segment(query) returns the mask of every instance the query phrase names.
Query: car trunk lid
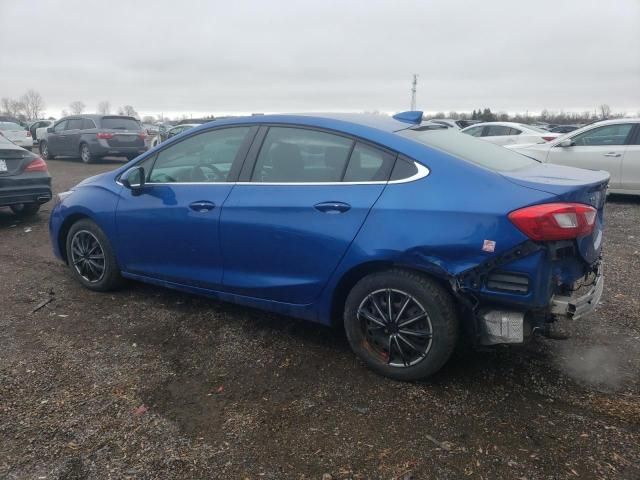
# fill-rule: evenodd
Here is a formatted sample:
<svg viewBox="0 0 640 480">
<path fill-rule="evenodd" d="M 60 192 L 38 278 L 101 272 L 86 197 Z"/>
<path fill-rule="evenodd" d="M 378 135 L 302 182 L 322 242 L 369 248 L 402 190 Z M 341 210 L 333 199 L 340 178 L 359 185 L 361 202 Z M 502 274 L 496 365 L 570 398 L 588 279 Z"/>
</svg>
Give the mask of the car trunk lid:
<svg viewBox="0 0 640 480">
<path fill-rule="evenodd" d="M 537 163 L 526 168 L 501 173 L 506 179 L 518 185 L 555 195 L 554 202 L 572 202 L 590 205 L 598 210 L 593 231 L 589 234 L 581 236 L 576 239 L 579 252 L 581 256 L 587 263 L 592 264 L 599 259 L 602 243 L 602 233 L 604 222 L 604 213 L 606 197 L 606 191 L 610 176 L 608 172 L 581 169 L 556 165 Z"/>
<path fill-rule="evenodd" d="M 20 174 L 28 164 L 37 158 L 37 155 L 20 148 L 7 148 L 0 145 L 0 177 L 12 176 Z"/>
</svg>

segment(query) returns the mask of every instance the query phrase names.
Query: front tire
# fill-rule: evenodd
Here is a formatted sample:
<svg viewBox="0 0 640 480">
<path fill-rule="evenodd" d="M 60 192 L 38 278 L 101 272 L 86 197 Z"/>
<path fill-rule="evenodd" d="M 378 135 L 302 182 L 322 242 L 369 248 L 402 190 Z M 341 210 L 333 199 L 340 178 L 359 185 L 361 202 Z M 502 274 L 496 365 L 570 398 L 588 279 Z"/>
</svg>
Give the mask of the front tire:
<svg viewBox="0 0 640 480">
<path fill-rule="evenodd" d="M 86 143 L 82 143 L 79 150 L 81 159 L 85 164 L 93 163 L 95 159 L 94 158 L 90 151 L 89 147 Z"/>
<path fill-rule="evenodd" d="M 66 241 L 67 262 L 75 278 L 87 288 L 97 291 L 108 291 L 118 288 L 122 283 L 122 277 L 113 250 L 107 237 L 97 224 L 88 219 L 82 219 L 73 224 L 68 233 Z"/>
<path fill-rule="evenodd" d="M 51 160 L 55 158 L 51 153 L 48 146 L 48 141 L 47 143 L 45 140 L 41 141 L 39 145 L 39 149 L 41 156 L 44 160 Z"/>
<path fill-rule="evenodd" d="M 394 269 L 369 275 L 358 282 L 350 292 L 345 303 L 344 321 L 347 337 L 354 352 L 372 369 L 380 374 L 397 380 L 408 381 L 427 377 L 438 371 L 447 361 L 454 351 L 458 339 L 459 322 L 454 302 L 449 292 L 429 277 L 413 272 Z"/>
<path fill-rule="evenodd" d="M 15 215 L 22 218 L 32 216 L 38 212 L 40 208 L 40 204 L 36 203 L 22 203 L 24 204 L 11 205 L 10 208 Z"/>
</svg>

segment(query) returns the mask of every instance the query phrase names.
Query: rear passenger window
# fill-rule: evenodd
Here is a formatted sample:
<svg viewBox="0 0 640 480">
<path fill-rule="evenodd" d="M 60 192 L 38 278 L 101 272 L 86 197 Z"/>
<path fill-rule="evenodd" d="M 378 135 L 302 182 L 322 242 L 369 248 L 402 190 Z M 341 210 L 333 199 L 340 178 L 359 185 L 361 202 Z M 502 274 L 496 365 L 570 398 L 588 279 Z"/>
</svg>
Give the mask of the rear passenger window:
<svg viewBox="0 0 640 480">
<path fill-rule="evenodd" d="M 417 174 L 418 170 L 414 162 L 409 160 L 402 157 L 398 157 L 395 163 L 395 165 L 391 174 L 390 181 L 394 181 L 405 180 Z"/>
<path fill-rule="evenodd" d="M 485 135 L 482 136 L 504 136 L 513 135 L 512 130 L 510 127 L 499 125 L 493 125 L 489 126 Z"/>
<path fill-rule="evenodd" d="M 353 144 L 351 139 L 323 132 L 308 129 L 284 127 L 271 127 L 266 136 L 256 162 L 252 177 L 252 182 L 275 183 L 313 183 L 340 182 L 347 163 Z"/>
<path fill-rule="evenodd" d="M 82 128 L 84 130 L 96 128 L 94 123 L 93 120 L 89 119 L 83 119 Z"/>
<path fill-rule="evenodd" d="M 351 155 L 349 162 L 343 181 L 350 182 L 385 181 L 389 178 L 390 171 L 393 165 L 394 156 L 386 152 L 363 144 L 357 143 Z"/>
</svg>

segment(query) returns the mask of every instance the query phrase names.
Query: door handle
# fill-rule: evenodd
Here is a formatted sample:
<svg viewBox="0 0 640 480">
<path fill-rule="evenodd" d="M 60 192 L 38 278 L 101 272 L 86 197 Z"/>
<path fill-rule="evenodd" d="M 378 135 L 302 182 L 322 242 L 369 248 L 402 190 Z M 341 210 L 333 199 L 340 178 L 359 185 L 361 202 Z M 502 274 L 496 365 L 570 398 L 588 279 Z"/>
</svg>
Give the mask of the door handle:
<svg viewBox="0 0 640 480">
<path fill-rule="evenodd" d="M 622 153 L 610 152 L 609 153 L 602 154 L 607 157 L 620 157 Z"/>
<path fill-rule="evenodd" d="M 352 207 L 348 204 L 343 202 L 322 202 L 315 205 L 314 204 L 314 208 L 321 212 L 326 213 L 343 213 L 349 210 Z"/>
<path fill-rule="evenodd" d="M 190 204 L 189 207 L 190 208 L 195 211 L 200 212 L 206 212 L 211 210 L 215 208 L 215 204 L 213 202 L 205 201 L 197 201 Z"/>
</svg>

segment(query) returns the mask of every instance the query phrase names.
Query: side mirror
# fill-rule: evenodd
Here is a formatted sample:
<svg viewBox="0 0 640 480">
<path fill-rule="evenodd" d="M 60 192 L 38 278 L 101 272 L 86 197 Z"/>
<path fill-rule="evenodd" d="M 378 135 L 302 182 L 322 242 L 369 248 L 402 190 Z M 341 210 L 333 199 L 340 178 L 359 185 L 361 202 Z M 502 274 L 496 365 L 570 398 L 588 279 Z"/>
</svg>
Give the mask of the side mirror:
<svg viewBox="0 0 640 480">
<path fill-rule="evenodd" d="M 558 147 L 564 147 L 562 148 L 570 147 L 574 145 L 573 141 L 570 139 L 565 139 L 557 144 Z"/>
<path fill-rule="evenodd" d="M 49 133 L 53 133 L 54 131 L 53 127 L 48 127 L 46 131 Z"/>
<path fill-rule="evenodd" d="M 120 180 L 124 187 L 131 190 L 135 194 L 140 193 L 143 188 L 145 184 L 145 172 L 143 167 L 133 167 L 125 172 L 121 177 Z"/>
</svg>

